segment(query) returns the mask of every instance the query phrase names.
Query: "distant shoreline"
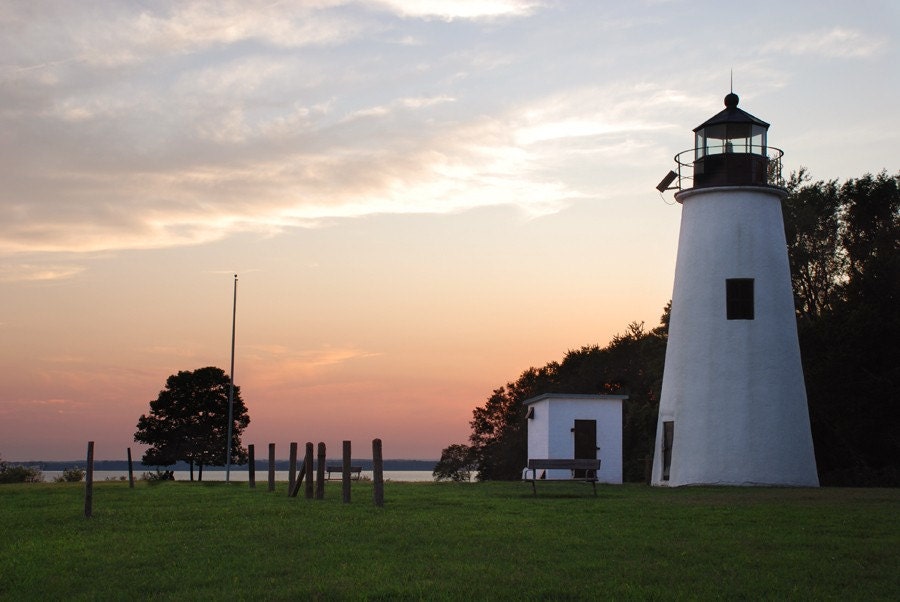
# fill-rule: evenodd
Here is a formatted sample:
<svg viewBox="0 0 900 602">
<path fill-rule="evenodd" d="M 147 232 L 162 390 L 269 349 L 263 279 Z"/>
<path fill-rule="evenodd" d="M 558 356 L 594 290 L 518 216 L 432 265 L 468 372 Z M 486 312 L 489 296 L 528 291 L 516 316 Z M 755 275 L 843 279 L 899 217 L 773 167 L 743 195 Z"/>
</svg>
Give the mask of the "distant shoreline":
<svg viewBox="0 0 900 602">
<path fill-rule="evenodd" d="M 418 471 L 433 470 L 439 460 L 384 459 L 384 470 L 402 471 L 407 470 Z M 85 468 L 86 460 L 70 460 L 68 461 L 8 461 L 11 464 L 38 468 L 43 471 L 60 471 L 74 467 Z M 94 469 L 98 471 L 125 471 L 129 468 L 127 460 L 94 460 Z M 133 466 L 134 471 L 139 472 L 155 471 L 159 469 L 186 471 L 190 470 L 190 464 L 183 462 L 179 462 L 173 465 L 167 466 L 145 465 L 136 461 Z M 352 466 L 359 466 L 364 470 L 372 470 L 372 459 L 351 459 Z M 290 470 L 290 461 L 286 459 L 277 459 L 275 463 L 275 470 Z M 268 471 L 268 459 L 256 459 L 255 466 L 257 471 Z M 204 471 L 225 471 L 225 466 L 203 466 Z M 327 458 L 326 465 L 340 465 L 343 460 L 339 458 Z M 246 470 L 249 466 L 233 464 L 231 470 Z M 297 461 L 299 466 L 302 462 L 302 456 Z"/>
</svg>

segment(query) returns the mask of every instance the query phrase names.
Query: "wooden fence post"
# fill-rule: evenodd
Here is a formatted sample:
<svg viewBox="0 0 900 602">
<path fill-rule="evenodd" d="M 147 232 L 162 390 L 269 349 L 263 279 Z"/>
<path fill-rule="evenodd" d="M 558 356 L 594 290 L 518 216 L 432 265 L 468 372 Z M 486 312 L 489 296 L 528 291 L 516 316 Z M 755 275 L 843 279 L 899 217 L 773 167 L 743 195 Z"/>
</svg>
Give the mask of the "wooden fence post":
<svg viewBox="0 0 900 602">
<path fill-rule="evenodd" d="M 85 499 L 84 512 L 85 518 L 92 518 L 93 485 L 93 473 L 94 451 L 94 442 L 89 440 L 87 450 L 87 461 L 85 481 Z"/>
<path fill-rule="evenodd" d="M 248 480 L 250 488 L 255 488 L 255 448 L 254 444 L 248 444 Z"/>
<path fill-rule="evenodd" d="M 291 492 L 293 491 L 296 479 L 297 456 L 298 450 L 298 446 L 297 442 L 290 442 L 289 470 L 288 495 L 291 496 Z"/>
<path fill-rule="evenodd" d="M 384 492 L 383 469 L 382 443 L 381 439 L 377 438 L 372 441 L 373 451 L 373 458 L 374 504 L 379 507 L 384 507 Z"/>
<path fill-rule="evenodd" d="M 326 450 L 326 446 L 324 442 L 319 442 L 318 444 L 317 473 L 316 492 L 315 499 L 324 499 L 325 480 Z"/>
<path fill-rule="evenodd" d="M 293 486 L 294 487 L 289 488 L 289 497 L 295 497 L 298 495 L 300 488 L 303 483 L 306 471 L 305 464 L 306 460 L 305 460 L 299 471 L 298 476 Z"/>
<path fill-rule="evenodd" d="M 345 440 L 343 444 L 342 484 L 342 495 L 343 503 L 351 503 L 351 482 L 350 478 L 351 470 L 351 441 Z"/>
<path fill-rule="evenodd" d="M 304 464 L 306 482 L 305 489 L 305 499 L 313 499 L 314 495 L 313 469 L 314 461 L 314 446 L 312 442 L 307 442 L 306 444 Z"/>
<path fill-rule="evenodd" d="M 275 489 L 275 443 L 270 443 L 269 446 L 268 473 L 268 491 L 273 492 Z"/>
<path fill-rule="evenodd" d="M 131 449 L 130 446 L 127 450 L 128 471 L 129 485 L 130 488 L 134 488 L 134 482 L 133 465 Z"/>
</svg>

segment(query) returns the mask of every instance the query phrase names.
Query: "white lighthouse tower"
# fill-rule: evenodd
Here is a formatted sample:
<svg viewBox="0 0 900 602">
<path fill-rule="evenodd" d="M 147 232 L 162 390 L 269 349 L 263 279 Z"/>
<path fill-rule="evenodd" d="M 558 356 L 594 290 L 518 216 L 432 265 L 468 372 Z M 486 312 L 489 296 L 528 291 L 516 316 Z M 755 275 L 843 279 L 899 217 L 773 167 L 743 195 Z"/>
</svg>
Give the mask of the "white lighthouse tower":
<svg viewBox="0 0 900 602">
<path fill-rule="evenodd" d="M 695 129 L 695 148 L 676 155 L 679 173 L 672 172 L 658 187 L 663 190 L 678 178 L 676 200 L 683 205 L 668 340 L 658 421 L 652 477 L 652 485 L 675 486 L 704 484 L 818 486 L 818 482 L 800 354 L 781 204 L 786 191 L 780 187 L 780 150 L 766 146 L 768 124 L 738 108 L 738 96 L 730 92 L 725 98 L 725 109 Z"/>
</svg>

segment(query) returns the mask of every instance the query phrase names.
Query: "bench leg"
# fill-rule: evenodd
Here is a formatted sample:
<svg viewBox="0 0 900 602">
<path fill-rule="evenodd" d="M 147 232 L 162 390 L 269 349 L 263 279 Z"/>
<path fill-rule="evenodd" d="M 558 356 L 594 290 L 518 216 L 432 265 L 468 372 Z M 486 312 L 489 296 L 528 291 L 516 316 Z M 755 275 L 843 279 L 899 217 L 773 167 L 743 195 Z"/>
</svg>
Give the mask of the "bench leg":
<svg viewBox="0 0 900 602">
<path fill-rule="evenodd" d="M 525 480 L 529 480 L 532 486 L 533 493 L 536 497 L 536 487 L 535 483 L 536 477 L 536 470 L 532 469 L 525 469 L 524 475 L 526 478 Z M 527 479 L 528 472 L 531 472 L 531 478 Z"/>
</svg>

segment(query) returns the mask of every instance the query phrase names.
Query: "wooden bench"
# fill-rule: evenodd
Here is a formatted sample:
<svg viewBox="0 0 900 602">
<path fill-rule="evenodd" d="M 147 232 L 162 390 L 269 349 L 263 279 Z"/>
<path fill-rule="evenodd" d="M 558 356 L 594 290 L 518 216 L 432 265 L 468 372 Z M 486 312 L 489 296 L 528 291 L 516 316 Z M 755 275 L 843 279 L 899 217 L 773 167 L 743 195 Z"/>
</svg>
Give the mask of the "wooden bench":
<svg viewBox="0 0 900 602">
<path fill-rule="evenodd" d="M 573 481 L 590 482 L 593 487 L 594 494 L 596 497 L 596 484 L 598 480 L 597 474 L 601 463 L 601 459 L 529 459 L 527 467 L 523 472 L 523 480 L 532 484 L 534 494 L 536 495 L 536 481 L 550 482 L 554 481 L 561 482 Z M 570 478 L 546 478 L 546 470 L 570 470 Z M 576 471 L 583 471 L 583 476 L 576 476 Z"/>
<path fill-rule="evenodd" d="M 338 480 L 342 479 L 343 473 L 343 466 L 326 466 L 325 470 L 327 474 L 326 477 L 327 480 Z M 359 480 L 361 476 L 362 467 L 356 466 L 350 466 L 350 472 L 354 480 Z M 332 473 L 337 473 L 336 477 L 332 478 Z"/>
</svg>

